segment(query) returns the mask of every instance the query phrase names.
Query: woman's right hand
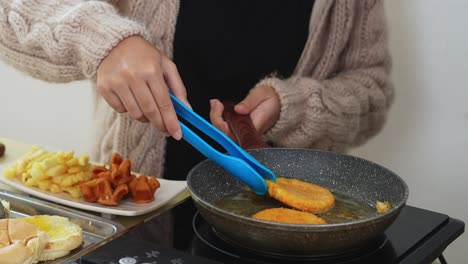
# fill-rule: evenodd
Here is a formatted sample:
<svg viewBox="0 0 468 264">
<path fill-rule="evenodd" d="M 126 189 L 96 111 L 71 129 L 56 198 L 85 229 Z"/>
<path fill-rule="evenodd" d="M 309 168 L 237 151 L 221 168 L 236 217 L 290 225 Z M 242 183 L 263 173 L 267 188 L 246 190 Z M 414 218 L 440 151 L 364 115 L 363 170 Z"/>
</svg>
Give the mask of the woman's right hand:
<svg viewBox="0 0 468 264">
<path fill-rule="evenodd" d="M 149 122 L 159 130 L 167 135 L 179 140 L 182 135 L 176 114 L 169 96 L 169 86 L 172 93 L 178 98 L 188 105 L 186 90 L 181 79 L 174 63 L 150 43 L 141 37 L 133 36 L 125 39 L 112 49 L 106 58 L 103 59 L 97 70 L 97 88 L 99 92 L 111 107 L 120 113 L 128 112 L 131 117 L 142 122 Z"/>
</svg>

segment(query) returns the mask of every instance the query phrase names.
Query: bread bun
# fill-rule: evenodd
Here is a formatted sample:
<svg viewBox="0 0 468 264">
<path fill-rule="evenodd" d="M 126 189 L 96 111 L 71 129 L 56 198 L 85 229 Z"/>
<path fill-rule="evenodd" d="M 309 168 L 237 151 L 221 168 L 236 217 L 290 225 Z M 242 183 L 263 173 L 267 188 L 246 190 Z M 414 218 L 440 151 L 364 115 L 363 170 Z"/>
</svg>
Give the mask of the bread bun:
<svg viewBox="0 0 468 264">
<path fill-rule="evenodd" d="M 45 215 L 38 215 L 29 217 L 13 219 L 0 219 L 0 264 L 33 264 L 40 261 L 53 260 L 69 254 L 71 250 L 75 249 L 81 245 L 83 241 L 82 228 L 64 217 Z"/>
<path fill-rule="evenodd" d="M 83 240 L 82 230 L 81 227 L 71 222 L 68 218 L 52 215 L 38 215 L 29 217 L 21 218 L 22 221 L 34 225 L 41 231 L 45 232 L 48 237 L 48 242 L 44 249 L 39 257 L 39 261 L 53 260 L 66 255 L 70 253 L 70 251 L 78 247 L 82 244 Z"/>
<path fill-rule="evenodd" d="M 48 241 L 48 237 L 46 233 L 38 230 L 38 228 L 33 225 L 18 219 L 2 219 L 0 222 L 0 262 L 3 264 L 30 264 L 37 263 Z"/>
<path fill-rule="evenodd" d="M 49 261 L 57 259 L 67 255 L 71 252 L 67 250 L 65 251 L 48 251 L 44 250 L 41 255 L 39 260 L 42 261 Z"/>
</svg>

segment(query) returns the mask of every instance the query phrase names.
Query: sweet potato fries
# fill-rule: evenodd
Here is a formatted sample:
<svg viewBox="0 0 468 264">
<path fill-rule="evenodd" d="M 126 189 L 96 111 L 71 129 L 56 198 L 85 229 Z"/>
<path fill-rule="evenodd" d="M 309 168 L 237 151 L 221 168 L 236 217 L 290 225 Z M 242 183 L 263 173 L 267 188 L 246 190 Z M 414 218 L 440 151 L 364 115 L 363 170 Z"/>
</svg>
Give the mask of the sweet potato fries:
<svg viewBox="0 0 468 264">
<path fill-rule="evenodd" d="M 110 161 L 109 168 L 108 170 L 106 166 L 94 166 L 92 171 L 94 176 L 92 179 L 79 185 L 81 191 L 83 195 L 84 200 L 88 202 L 97 202 L 103 205 L 114 206 L 119 205 L 120 200 L 128 194 L 131 195 L 133 202 L 140 203 L 147 203 L 155 200 L 154 193 L 160 187 L 160 183 L 155 177 L 142 175 L 137 177 L 136 175 L 131 173 L 131 161 L 128 159 L 123 159 L 118 153 L 114 153 Z"/>
</svg>

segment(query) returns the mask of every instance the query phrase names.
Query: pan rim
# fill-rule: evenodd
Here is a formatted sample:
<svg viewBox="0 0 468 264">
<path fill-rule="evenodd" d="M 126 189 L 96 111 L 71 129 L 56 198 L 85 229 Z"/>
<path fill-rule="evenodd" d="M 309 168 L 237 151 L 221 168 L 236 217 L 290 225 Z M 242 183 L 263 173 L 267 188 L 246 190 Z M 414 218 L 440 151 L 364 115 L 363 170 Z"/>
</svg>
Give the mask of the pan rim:
<svg viewBox="0 0 468 264">
<path fill-rule="evenodd" d="M 398 214 L 407 201 L 409 196 L 409 189 L 407 184 L 401 177 L 391 170 L 382 165 L 366 159 L 345 153 L 313 149 L 295 148 L 262 148 L 260 149 L 250 149 L 246 151 L 250 153 L 267 150 L 270 151 L 306 151 L 310 152 L 323 153 L 355 159 L 383 169 L 389 173 L 399 181 L 403 185 L 404 191 L 402 200 L 385 213 L 381 214 L 377 214 L 373 216 L 349 222 L 328 224 L 320 224 L 316 225 L 279 223 L 255 219 L 251 217 L 243 216 L 215 206 L 206 201 L 196 194 L 190 183 L 194 173 L 197 169 L 207 163 L 214 163 L 207 158 L 193 167 L 187 175 L 187 185 L 192 198 L 199 202 L 210 209 L 210 211 L 222 216 L 231 216 L 235 219 L 253 225 L 259 225 L 279 230 L 314 231 L 324 232 L 328 231 L 353 229 L 384 221 L 388 218 L 395 214 Z"/>
</svg>

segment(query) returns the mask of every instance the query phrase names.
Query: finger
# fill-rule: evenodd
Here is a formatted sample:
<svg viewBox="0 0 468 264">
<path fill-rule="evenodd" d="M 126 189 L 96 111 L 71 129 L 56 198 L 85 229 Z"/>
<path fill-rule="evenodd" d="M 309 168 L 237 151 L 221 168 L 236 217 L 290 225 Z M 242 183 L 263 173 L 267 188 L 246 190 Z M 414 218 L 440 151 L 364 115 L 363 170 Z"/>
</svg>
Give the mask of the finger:
<svg viewBox="0 0 468 264">
<path fill-rule="evenodd" d="M 210 120 L 212 124 L 232 139 L 235 140 L 235 136 L 234 135 L 230 129 L 228 123 L 223 119 L 222 114 L 224 110 L 224 106 L 220 101 L 216 99 L 212 99 L 211 101 L 210 99 L 210 107 L 211 105 L 210 112 Z"/>
<path fill-rule="evenodd" d="M 187 92 L 179 73 L 175 64 L 171 61 L 167 59 L 164 59 L 162 65 L 163 70 L 164 74 L 164 78 L 168 85 L 172 93 L 185 104 L 192 109 L 192 108 L 187 98 Z"/>
<path fill-rule="evenodd" d="M 167 132 L 158 108 L 152 94 L 150 89 L 147 83 L 141 79 L 136 79 L 132 84 L 132 91 L 139 106 L 144 116 L 157 128 L 163 133 Z"/>
<path fill-rule="evenodd" d="M 257 108 L 255 108 L 250 114 L 250 116 L 254 125 L 259 132 L 262 133 L 266 132 L 269 129 L 274 126 L 279 118 L 280 112 L 280 106 L 278 101 L 274 96 L 262 102 Z"/>
<path fill-rule="evenodd" d="M 125 107 L 116 93 L 114 92 L 113 87 L 117 86 L 119 86 L 108 82 L 97 81 L 97 89 L 99 93 L 110 106 L 116 111 L 120 113 L 122 113 L 126 112 L 126 108 Z"/>
<path fill-rule="evenodd" d="M 163 122 L 165 127 L 167 131 L 174 139 L 179 140 L 182 138 L 182 134 L 178 119 L 171 101 L 167 87 L 163 80 L 163 76 L 157 77 L 153 75 L 148 82 L 150 85 L 151 92 L 155 100 Z"/>
<path fill-rule="evenodd" d="M 148 120 L 144 115 L 139 106 L 130 88 L 122 86 L 115 91 L 120 99 L 120 100 L 127 110 L 127 111 L 132 118 L 141 122 L 148 122 Z"/>
<path fill-rule="evenodd" d="M 250 115 L 252 122 L 252 123 L 256 129 L 258 131 L 261 133 L 265 132 L 265 130 L 264 128 L 268 122 L 268 115 L 264 109 L 258 108 L 260 109 L 255 109 Z"/>
<path fill-rule="evenodd" d="M 264 101 L 266 97 L 264 93 L 265 93 L 264 88 L 263 90 L 261 86 L 255 88 L 251 90 L 247 97 L 235 106 L 235 111 L 240 114 L 248 114 L 254 109 L 262 102 Z"/>
<path fill-rule="evenodd" d="M 126 108 L 125 107 L 118 96 L 112 91 L 109 92 L 102 95 L 103 97 L 106 101 L 115 111 L 119 113 L 123 113 L 126 112 Z"/>
</svg>

